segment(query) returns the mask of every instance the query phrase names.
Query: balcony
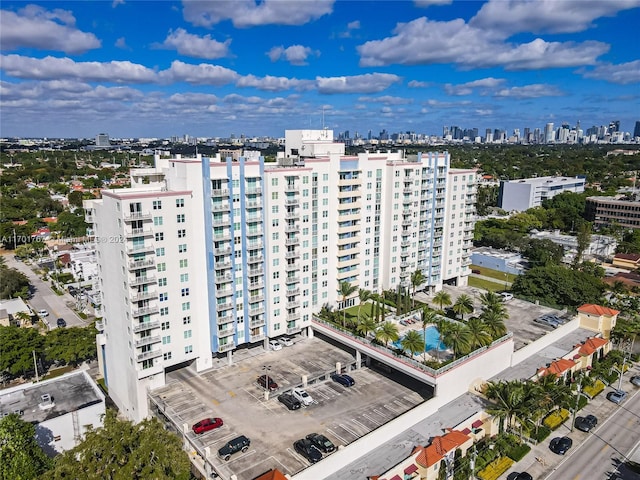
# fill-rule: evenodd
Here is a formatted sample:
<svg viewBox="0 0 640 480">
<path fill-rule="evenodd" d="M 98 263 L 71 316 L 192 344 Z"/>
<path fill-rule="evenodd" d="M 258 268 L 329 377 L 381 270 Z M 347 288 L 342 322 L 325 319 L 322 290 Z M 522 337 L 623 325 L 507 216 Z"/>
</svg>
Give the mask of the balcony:
<svg viewBox="0 0 640 480">
<path fill-rule="evenodd" d="M 147 268 L 155 268 L 155 263 L 154 259 L 145 259 L 143 260 L 130 261 L 129 264 L 129 270 L 133 270 Z"/>
<path fill-rule="evenodd" d="M 299 295 L 300 293 L 300 289 L 298 288 L 293 288 L 291 289 L 287 289 L 285 292 L 286 295 L 289 296 Z"/>
<path fill-rule="evenodd" d="M 301 314 L 296 312 L 297 313 L 291 313 L 287 314 L 287 320 L 289 321 L 293 321 L 297 320 L 301 318 Z"/>
<path fill-rule="evenodd" d="M 251 289 L 260 289 L 264 287 L 264 282 L 261 277 L 255 281 L 248 284 L 248 288 Z"/>
<path fill-rule="evenodd" d="M 471 259 L 463 259 L 462 261 L 462 265 L 465 266 L 470 266 L 472 264 Z"/>
<path fill-rule="evenodd" d="M 473 240 L 474 236 L 473 232 L 469 233 L 465 233 L 465 235 L 463 237 L 464 240 Z"/>
<path fill-rule="evenodd" d="M 287 334 L 293 334 L 297 333 L 301 331 L 301 327 L 297 326 L 292 326 L 294 327 L 288 327 L 286 331 Z"/>
<path fill-rule="evenodd" d="M 285 228 L 285 232 L 288 233 L 298 233 L 300 230 L 299 226 L 298 226 L 294 224 L 288 224 Z"/>
<path fill-rule="evenodd" d="M 125 238 L 130 239 L 134 237 L 147 236 L 151 236 L 153 233 L 151 229 L 139 228 L 132 228 L 134 229 L 126 230 L 125 233 Z"/>
<path fill-rule="evenodd" d="M 227 315 L 223 316 L 219 316 L 217 319 L 217 323 L 218 325 L 222 325 L 235 322 L 234 321 L 234 317 L 231 315 Z"/>
<path fill-rule="evenodd" d="M 413 222 L 412 221 L 411 219 L 406 219 L 408 220 L 403 220 L 401 223 L 402 226 L 411 226 Z"/>
<path fill-rule="evenodd" d="M 142 253 L 148 253 L 155 252 L 155 249 L 153 245 L 149 244 L 145 244 L 141 245 L 138 245 L 128 246 L 126 250 L 127 254 L 130 255 Z"/>
<path fill-rule="evenodd" d="M 152 321 L 150 322 L 142 322 L 138 324 L 133 327 L 133 331 L 134 333 L 138 333 L 145 330 L 148 330 L 156 328 L 160 328 L 160 322 L 158 321 Z"/>
<path fill-rule="evenodd" d="M 439 200 L 444 200 L 445 198 L 445 194 L 443 193 L 437 193 L 436 195 L 436 199 Z"/>
<path fill-rule="evenodd" d="M 407 205 L 412 203 L 413 202 L 413 198 L 405 196 L 404 196 L 402 200 L 403 205 Z"/>
<path fill-rule="evenodd" d="M 135 341 L 135 346 L 139 348 L 140 347 L 161 342 L 161 336 L 147 336 L 139 339 Z"/>
<path fill-rule="evenodd" d="M 247 260 L 247 261 L 249 264 L 261 263 L 263 262 L 263 256 L 261 255 L 250 255 Z"/>
<path fill-rule="evenodd" d="M 232 253 L 232 249 L 230 246 L 226 246 L 224 247 L 220 247 L 216 248 L 214 253 L 217 255 L 228 255 Z"/>
<path fill-rule="evenodd" d="M 215 282 L 217 284 L 227 283 L 233 281 L 233 276 L 230 274 L 225 274 L 221 275 L 216 275 Z"/>
<path fill-rule="evenodd" d="M 256 200 L 251 200 L 253 201 L 249 201 L 245 202 L 245 204 L 246 208 L 251 209 L 260 209 L 262 206 L 261 202 Z"/>
<path fill-rule="evenodd" d="M 339 186 L 347 186 L 351 185 L 352 186 L 356 186 L 360 185 L 361 181 L 362 180 L 358 177 L 354 177 L 350 178 L 340 178 L 338 182 Z"/>
<path fill-rule="evenodd" d="M 255 328 L 260 327 L 265 325 L 265 319 L 253 319 L 255 320 L 251 320 L 249 323 L 250 328 Z"/>
<path fill-rule="evenodd" d="M 298 283 L 300 282 L 300 277 L 296 276 L 288 276 L 286 279 L 286 284 L 288 285 Z"/>
<path fill-rule="evenodd" d="M 149 291 L 141 292 L 136 294 L 136 295 L 131 296 L 130 299 L 132 302 L 136 302 L 153 299 L 157 299 L 158 295 L 156 291 L 155 290 L 151 290 Z"/>
<path fill-rule="evenodd" d="M 410 276 L 411 274 L 411 272 L 407 271 L 404 271 L 400 272 L 400 278 L 406 278 Z"/>
<path fill-rule="evenodd" d="M 130 213 L 124 215 L 124 220 L 127 222 L 141 220 L 151 220 L 152 216 L 153 215 L 149 212 L 128 212 Z"/>
<path fill-rule="evenodd" d="M 264 301 L 264 295 L 262 294 L 257 294 L 259 295 L 254 295 L 249 297 L 249 303 L 255 303 Z"/>
<path fill-rule="evenodd" d="M 258 267 L 256 268 L 250 269 L 247 271 L 247 275 L 250 276 L 260 276 L 264 274 L 264 271 L 262 267 Z"/>
<path fill-rule="evenodd" d="M 298 238 L 294 237 L 295 238 L 287 238 L 285 241 L 285 245 L 290 246 L 300 245 L 299 244 L 300 242 Z"/>
<path fill-rule="evenodd" d="M 401 268 L 407 268 L 409 267 L 409 263 L 407 262 L 401 262 L 400 265 Z"/>
<path fill-rule="evenodd" d="M 161 357 L 163 354 L 162 350 L 153 350 L 151 351 L 145 352 L 141 354 L 137 355 L 137 362 L 141 362 L 145 360 L 153 359 L 154 358 Z"/>
<path fill-rule="evenodd" d="M 220 288 L 216 289 L 216 297 L 218 298 L 222 298 L 233 295 L 235 293 L 233 287 L 228 287 L 230 288 Z"/>
<path fill-rule="evenodd" d="M 298 193 L 299 189 L 299 187 L 298 185 L 294 183 L 295 184 L 286 184 L 285 187 L 285 193 Z"/>
<path fill-rule="evenodd" d="M 222 202 L 220 203 L 216 203 L 212 204 L 212 211 L 217 212 L 225 212 L 229 211 L 230 207 L 228 202 Z"/>
<path fill-rule="evenodd" d="M 264 306 L 260 306 L 258 307 L 250 308 L 249 310 L 249 314 L 253 316 L 254 315 L 260 315 L 265 313 L 265 309 Z"/>
<path fill-rule="evenodd" d="M 295 198 L 287 198 L 285 201 L 285 205 L 290 206 L 295 206 L 299 205 L 299 199 Z"/>
<path fill-rule="evenodd" d="M 223 270 L 232 268 L 232 263 L 229 261 L 218 261 L 220 262 L 215 262 L 214 266 L 216 270 Z"/>
<path fill-rule="evenodd" d="M 219 312 L 233 309 L 234 305 L 234 304 L 230 302 L 225 302 L 227 303 L 216 303 L 216 308 Z"/>
<path fill-rule="evenodd" d="M 294 250 L 295 251 L 287 251 L 285 255 L 285 258 L 288 259 L 293 259 L 298 258 L 300 257 L 300 253 Z"/>
<path fill-rule="evenodd" d="M 353 235 L 355 236 L 351 236 L 339 237 L 337 240 L 337 245 L 340 246 L 345 245 L 351 243 L 359 243 L 361 238 L 357 235 Z"/>
<path fill-rule="evenodd" d="M 216 235 L 213 236 L 213 240 L 216 241 L 230 241 L 232 237 L 231 234 L 231 232 L 224 232 L 224 233 Z"/>
<path fill-rule="evenodd" d="M 214 217 L 212 221 L 212 225 L 215 227 L 228 227 L 231 225 L 230 218 L 228 217 L 216 218 Z"/>
<path fill-rule="evenodd" d="M 134 318 L 143 316 L 148 315 L 155 314 L 159 312 L 159 307 L 157 306 L 146 306 L 146 307 L 135 309 L 133 312 L 133 316 Z"/>
<path fill-rule="evenodd" d="M 475 206 L 471 205 L 470 205 L 465 208 L 465 212 L 470 213 L 474 213 L 475 211 Z"/>
<path fill-rule="evenodd" d="M 228 197 L 229 195 L 229 189 L 225 189 L 213 189 L 211 193 L 213 197 Z"/>
<path fill-rule="evenodd" d="M 223 353 L 233 349 L 235 346 L 234 342 L 230 342 L 228 343 L 219 345 L 218 350 L 219 353 Z"/>
<path fill-rule="evenodd" d="M 412 194 L 414 191 L 414 187 L 412 186 L 408 186 L 410 187 L 404 187 L 403 189 L 403 193 L 406 194 Z"/>
<path fill-rule="evenodd" d="M 411 241 L 407 240 L 405 240 L 400 243 L 400 246 L 403 248 L 409 247 L 411 245 Z"/>
<path fill-rule="evenodd" d="M 289 263 L 285 266 L 285 270 L 288 272 L 300 271 L 300 267 L 298 264 L 294 263 Z"/>
<path fill-rule="evenodd" d="M 261 223 L 262 221 L 262 217 L 259 215 L 250 215 L 246 216 L 246 222 L 249 224 Z"/>
<path fill-rule="evenodd" d="M 261 187 L 255 186 L 247 186 L 245 189 L 245 195 L 259 195 L 263 192 L 262 191 Z"/>
<path fill-rule="evenodd" d="M 250 334 L 249 342 L 252 343 L 261 341 L 265 339 L 265 334 L 263 333 L 259 333 L 261 334 L 251 335 Z"/>
<path fill-rule="evenodd" d="M 289 219 L 290 220 L 294 219 L 298 219 L 300 215 L 299 213 L 293 210 L 289 211 L 288 210 L 285 214 L 285 219 Z"/>
<path fill-rule="evenodd" d="M 235 332 L 235 328 L 231 327 L 226 327 L 228 328 L 220 329 L 217 332 L 219 338 L 226 337 L 234 334 Z"/>
<path fill-rule="evenodd" d="M 141 285 L 154 283 L 156 282 L 156 278 L 152 275 L 147 275 L 149 276 L 140 276 L 136 277 L 130 281 L 130 286 L 139 286 Z"/>
</svg>

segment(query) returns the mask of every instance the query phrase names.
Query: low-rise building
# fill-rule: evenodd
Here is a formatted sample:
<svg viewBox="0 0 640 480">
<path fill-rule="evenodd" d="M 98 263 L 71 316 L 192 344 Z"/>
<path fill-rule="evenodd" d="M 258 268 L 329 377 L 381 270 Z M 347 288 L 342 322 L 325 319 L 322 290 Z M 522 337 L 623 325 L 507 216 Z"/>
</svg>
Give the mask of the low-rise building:
<svg viewBox="0 0 640 480">
<path fill-rule="evenodd" d="M 640 268 L 640 254 L 635 253 L 627 254 L 619 253 L 614 256 L 612 264 L 616 267 L 631 270 L 635 270 Z"/>
<path fill-rule="evenodd" d="M 31 322 L 27 320 L 32 316 L 32 312 L 26 303 L 20 298 L 10 299 L 0 301 L 0 325 L 5 326 L 31 326 Z"/>
<path fill-rule="evenodd" d="M 600 332 L 606 340 L 610 337 L 611 330 L 615 327 L 618 315 L 620 311 L 599 305 L 591 304 L 584 304 L 577 309 L 578 317 L 579 318 L 581 327 L 596 332 Z"/>
<path fill-rule="evenodd" d="M 471 257 L 471 261 L 472 265 L 488 268 L 502 272 L 506 274 L 508 273 L 518 275 L 524 273 L 527 261 L 518 253 L 494 249 L 490 247 L 480 247 L 473 250 Z"/>
<path fill-rule="evenodd" d="M 501 208 L 507 211 L 524 211 L 530 208 L 541 206 L 543 201 L 552 198 L 561 193 L 567 192 L 582 193 L 584 190 L 586 179 L 583 177 L 562 177 L 551 176 L 547 177 L 543 177 L 513 180 L 501 181 L 500 186 L 498 204 Z"/>
<path fill-rule="evenodd" d="M 596 228 L 611 226 L 617 226 L 623 228 L 640 229 L 640 199 L 637 195 L 625 196 L 607 197 L 603 196 L 587 197 L 586 201 L 585 216 L 588 221 L 593 222 Z"/>
</svg>

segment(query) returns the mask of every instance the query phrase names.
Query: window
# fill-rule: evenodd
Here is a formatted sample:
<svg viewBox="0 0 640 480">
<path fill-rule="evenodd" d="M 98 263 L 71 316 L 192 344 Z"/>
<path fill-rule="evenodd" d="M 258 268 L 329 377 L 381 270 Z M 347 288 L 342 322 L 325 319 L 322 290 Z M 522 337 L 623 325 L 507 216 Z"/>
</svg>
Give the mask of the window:
<svg viewBox="0 0 640 480">
<path fill-rule="evenodd" d="M 179 264 L 180 268 L 184 268 L 188 267 L 188 259 L 180 259 Z"/>
<path fill-rule="evenodd" d="M 179 223 L 185 223 L 185 214 L 178 214 L 176 217 L 176 222 Z"/>
<path fill-rule="evenodd" d="M 187 330 L 185 331 L 184 332 L 184 337 L 185 339 L 193 337 L 192 336 L 192 330 Z"/>
<path fill-rule="evenodd" d="M 179 229 L 178 232 L 178 238 L 185 238 L 186 236 L 186 230 L 184 229 Z"/>
<path fill-rule="evenodd" d="M 160 233 L 155 233 L 155 241 L 160 241 L 164 240 L 164 237 L 163 232 L 158 232 Z"/>
<path fill-rule="evenodd" d="M 189 288 L 182 288 L 181 291 L 181 295 L 182 297 L 189 296 Z"/>
<path fill-rule="evenodd" d="M 163 354 L 163 360 L 169 360 L 173 357 L 172 356 L 171 352 L 168 352 Z"/>
<path fill-rule="evenodd" d="M 178 247 L 179 253 L 186 253 L 187 251 L 187 244 L 180 244 Z"/>
<path fill-rule="evenodd" d="M 184 317 L 183 318 L 183 325 L 187 325 L 191 323 L 191 318 L 190 316 L 186 316 Z"/>
<path fill-rule="evenodd" d="M 167 278 L 163 277 L 158 279 L 158 286 L 166 286 L 167 284 Z"/>
<path fill-rule="evenodd" d="M 148 360 L 144 360 L 142 363 L 142 368 L 145 369 L 152 368 L 154 364 L 154 359 L 150 359 Z"/>
<path fill-rule="evenodd" d="M 184 204 L 184 199 L 176 199 L 176 206 L 177 208 L 181 208 L 184 207 L 185 203 Z"/>
<path fill-rule="evenodd" d="M 166 263 L 160 263 L 158 264 L 157 265 L 157 270 L 158 272 L 162 272 L 166 271 Z"/>
<path fill-rule="evenodd" d="M 155 227 L 156 226 L 162 226 L 163 224 L 163 217 L 154 217 L 153 219 Z"/>
<path fill-rule="evenodd" d="M 165 248 L 163 247 L 156 249 L 156 256 L 165 256 Z"/>
<path fill-rule="evenodd" d="M 171 336 L 169 335 L 162 337 L 162 343 L 165 345 L 170 344 L 171 340 Z"/>
<path fill-rule="evenodd" d="M 183 283 L 188 282 L 189 278 L 189 274 L 187 273 L 180 275 L 180 282 Z"/>
<path fill-rule="evenodd" d="M 168 299 L 168 293 L 164 292 L 166 293 L 160 293 L 159 297 L 159 301 L 167 301 Z"/>
<path fill-rule="evenodd" d="M 162 202 L 159 200 L 154 200 L 153 203 L 153 210 L 160 210 L 162 207 Z"/>
<path fill-rule="evenodd" d="M 168 321 L 161 323 L 161 330 L 168 330 L 170 327 L 170 322 Z"/>
<path fill-rule="evenodd" d="M 186 302 L 182 303 L 182 311 L 186 311 L 190 310 L 190 302 Z"/>
<path fill-rule="evenodd" d="M 184 347 L 185 354 L 187 354 L 192 353 L 193 349 L 191 345 L 189 345 Z"/>
<path fill-rule="evenodd" d="M 160 315 L 163 316 L 167 316 L 169 314 L 169 310 L 168 307 L 164 307 L 160 308 Z"/>
</svg>

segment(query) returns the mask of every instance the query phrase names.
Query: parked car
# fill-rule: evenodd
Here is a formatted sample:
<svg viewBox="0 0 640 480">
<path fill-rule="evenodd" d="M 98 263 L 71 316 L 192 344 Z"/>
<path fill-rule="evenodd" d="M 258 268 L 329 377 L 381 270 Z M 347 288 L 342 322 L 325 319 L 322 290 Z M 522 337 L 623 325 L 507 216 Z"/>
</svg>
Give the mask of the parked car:
<svg viewBox="0 0 640 480">
<path fill-rule="evenodd" d="M 512 472 L 507 476 L 507 480 L 533 480 L 533 478 L 529 473 L 525 472 Z"/>
<path fill-rule="evenodd" d="M 264 388 L 268 388 L 270 391 L 274 391 L 278 389 L 279 388 L 277 383 L 272 379 L 272 377 L 266 375 L 262 375 L 257 378 L 257 383 Z"/>
<path fill-rule="evenodd" d="M 42 309 L 38 311 L 38 316 L 43 317 L 43 318 L 48 316 L 49 314 L 48 310 Z"/>
<path fill-rule="evenodd" d="M 283 345 L 288 347 L 293 345 L 293 342 L 291 338 L 287 337 L 280 337 L 278 340 L 279 343 Z"/>
<path fill-rule="evenodd" d="M 625 391 L 619 390 L 615 390 L 611 392 L 609 392 L 606 396 L 606 398 L 610 401 L 614 403 L 619 404 L 625 399 L 627 394 Z"/>
<path fill-rule="evenodd" d="M 536 323 L 554 328 L 554 329 L 558 327 L 560 324 L 557 320 L 554 319 L 552 315 L 543 315 L 533 320 Z"/>
<path fill-rule="evenodd" d="M 316 463 L 322 459 L 322 454 L 315 445 L 312 444 L 310 440 L 304 439 L 300 439 L 294 443 L 294 449 L 311 463 Z"/>
<path fill-rule="evenodd" d="M 217 418 L 206 418 L 194 424 L 192 427 L 193 432 L 197 434 L 201 434 L 221 427 L 223 424 L 223 419 L 215 417 Z"/>
<path fill-rule="evenodd" d="M 269 343 L 270 349 L 275 351 L 282 350 L 282 345 L 276 340 L 270 340 Z"/>
<path fill-rule="evenodd" d="M 284 393 L 278 396 L 278 400 L 286 406 L 290 410 L 295 410 L 301 408 L 301 402 L 292 395 L 288 393 Z"/>
<path fill-rule="evenodd" d="M 325 436 L 321 434 L 315 433 L 311 433 L 306 436 L 306 439 L 310 441 L 315 446 L 324 453 L 330 453 L 336 450 L 336 446 Z"/>
<path fill-rule="evenodd" d="M 330 376 L 332 380 L 340 384 L 345 387 L 350 387 L 354 385 L 355 385 L 355 383 L 354 379 L 350 376 L 346 374 L 334 374 Z"/>
<path fill-rule="evenodd" d="M 597 418 L 593 415 L 588 415 L 584 417 L 580 416 L 576 418 L 574 425 L 576 429 L 580 430 L 584 432 L 588 432 L 596 426 L 598 422 Z"/>
<path fill-rule="evenodd" d="M 477 269 L 472 269 L 471 272 L 473 274 L 481 274 L 481 270 Z"/>
<path fill-rule="evenodd" d="M 57 326 L 57 327 L 62 328 L 66 327 L 66 321 L 62 318 L 58 318 L 56 322 Z"/>
<path fill-rule="evenodd" d="M 233 454 L 239 451 L 245 452 L 249 449 L 250 443 L 250 439 L 243 435 L 242 435 L 231 440 L 218 450 L 218 454 L 223 460 L 228 461 Z"/>
<path fill-rule="evenodd" d="M 512 293 L 506 292 L 501 292 L 500 295 L 503 302 L 507 302 L 512 300 L 514 298 Z"/>
<path fill-rule="evenodd" d="M 630 382 L 634 385 L 640 387 L 640 376 L 634 376 L 630 378 Z"/>
<path fill-rule="evenodd" d="M 304 389 L 300 388 L 294 388 L 291 393 L 296 398 L 304 405 L 307 406 L 313 403 L 313 399 Z"/>
<path fill-rule="evenodd" d="M 564 436 L 566 437 L 557 437 L 551 440 L 549 447 L 551 451 L 559 455 L 565 455 L 567 451 L 571 448 L 573 443 L 571 438 Z"/>
</svg>

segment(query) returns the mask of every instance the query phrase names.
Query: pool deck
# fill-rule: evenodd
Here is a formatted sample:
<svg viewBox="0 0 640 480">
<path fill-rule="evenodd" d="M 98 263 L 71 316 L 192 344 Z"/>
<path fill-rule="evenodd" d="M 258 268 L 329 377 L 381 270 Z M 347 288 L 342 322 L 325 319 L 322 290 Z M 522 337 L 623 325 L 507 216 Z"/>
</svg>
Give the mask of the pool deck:
<svg viewBox="0 0 640 480">
<path fill-rule="evenodd" d="M 419 319 L 415 319 L 419 321 L 415 323 L 407 325 L 403 325 L 398 322 L 393 322 L 397 324 L 400 338 L 402 338 L 408 331 L 413 330 L 418 331 L 422 336 L 423 329 Z M 435 357 L 427 353 L 425 354 L 420 353 L 413 355 L 413 359 L 417 361 L 430 360 L 436 360 Z M 428 324 L 426 328 L 434 327 L 438 326 L 434 323 Z M 453 353 L 448 349 L 442 350 L 443 354 L 445 353 L 449 354 Z M 409 356 L 408 351 L 405 355 Z"/>
</svg>

